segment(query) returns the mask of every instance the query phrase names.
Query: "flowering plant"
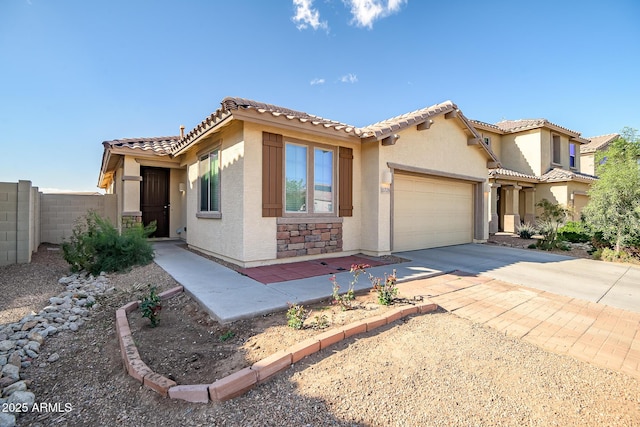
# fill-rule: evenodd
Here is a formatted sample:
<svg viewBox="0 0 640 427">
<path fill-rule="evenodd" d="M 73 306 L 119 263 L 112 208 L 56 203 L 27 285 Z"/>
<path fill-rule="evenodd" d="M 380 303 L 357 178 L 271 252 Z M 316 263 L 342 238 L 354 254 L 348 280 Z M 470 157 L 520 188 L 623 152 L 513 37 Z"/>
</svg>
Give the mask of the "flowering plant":
<svg viewBox="0 0 640 427">
<path fill-rule="evenodd" d="M 354 287 L 358 280 L 359 275 L 366 272 L 366 268 L 371 266 L 367 264 L 353 264 L 349 272 L 353 273 L 353 279 L 350 283 L 347 292 L 341 295 L 339 294 L 340 287 L 334 274 L 330 279 L 333 286 L 332 298 L 333 297 L 332 303 L 340 306 L 343 311 L 349 310 L 353 308 L 352 302 L 355 298 L 355 294 Z"/>
</svg>

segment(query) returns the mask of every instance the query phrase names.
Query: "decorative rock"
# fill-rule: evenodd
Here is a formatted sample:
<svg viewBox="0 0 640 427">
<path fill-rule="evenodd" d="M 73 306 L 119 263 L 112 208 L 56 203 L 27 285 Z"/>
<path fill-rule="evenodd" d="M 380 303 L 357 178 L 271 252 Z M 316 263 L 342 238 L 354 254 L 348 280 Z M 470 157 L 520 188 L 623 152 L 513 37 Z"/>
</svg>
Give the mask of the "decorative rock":
<svg viewBox="0 0 640 427">
<path fill-rule="evenodd" d="M 52 304 L 50 305 L 61 305 L 67 302 L 64 298 L 56 297 L 51 297 L 48 301 Z"/>
<path fill-rule="evenodd" d="M 21 363 L 21 368 L 27 368 L 31 366 L 32 362 L 28 360 Z"/>
<path fill-rule="evenodd" d="M 39 322 L 36 320 L 30 320 L 32 321 L 25 322 L 22 327 L 21 330 L 24 331 L 30 330 L 34 328 Z"/>
<path fill-rule="evenodd" d="M 24 351 L 26 352 L 24 353 L 28 354 L 26 355 L 32 359 L 38 358 L 39 355 L 35 351 L 28 349 Z"/>
<path fill-rule="evenodd" d="M 29 408 L 32 407 L 35 402 L 35 396 L 32 392 L 24 391 L 16 391 L 7 399 L 7 403 L 12 404 L 17 404 L 19 405 L 26 404 Z"/>
<path fill-rule="evenodd" d="M 7 413 L 3 412 L 0 412 L 0 427 L 14 427 L 16 426 L 15 421 L 15 416 L 12 414 Z"/>
<path fill-rule="evenodd" d="M 32 331 L 28 336 L 29 341 L 30 340 L 38 343 L 41 344 L 44 342 L 44 336 L 39 332 Z"/>
<path fill-rule="evenodd" d="M 11 364 L 15 366 L 20 366 L 22 357 L 20 353 L 21 352 L 15 351 L 9 356 L 7 363 Z"/>
<path fill-rule="evenodd" d="M 7 352 L 15 348 L 15 342 L 11 340 L 2 340 L 4 341 L 0 341 L 0 352 Z"/>
<path fill-rule="evenodd" d="M 8 363 L 8 360 L 6 355 L 0 355 L 0 368 Z"/>
<path fill-rule="evenodd" d="M 21 379 L 20 378 L 19 375 L 20 367 L 12 364 L 6 364 L 2 369 L 2 376 L 17 380 Z"/>
<path fill-rule="evenodd" d="M 74 332 L 78 330 L 78 325 L 76 323 L 72 322 L 70 322 L 68 326 L 70 330 Z"/>
<path fill-rule="evenodd" d="M 25 382 L 26 381 L 18 381 L 4 388 L 3 392 L 3 396 L 9 396 L 15 392 L 18 391 L 27 391 L 27 386 Z"/>
<path fill-rule="evenodd" d="M 51 363 L 56 362 L 61 357 L 57 354 L 59 353 L 53 353 L 48 357 L 47 361 Z"/>
<path fill-rule="evenodd" d="M 0 379 L 0 389 L 1 389 L 5 388 L 18 381 L 18 379 L 11 378 L 7 377 L 3 377 L 1 378 Z"/>
</svg>

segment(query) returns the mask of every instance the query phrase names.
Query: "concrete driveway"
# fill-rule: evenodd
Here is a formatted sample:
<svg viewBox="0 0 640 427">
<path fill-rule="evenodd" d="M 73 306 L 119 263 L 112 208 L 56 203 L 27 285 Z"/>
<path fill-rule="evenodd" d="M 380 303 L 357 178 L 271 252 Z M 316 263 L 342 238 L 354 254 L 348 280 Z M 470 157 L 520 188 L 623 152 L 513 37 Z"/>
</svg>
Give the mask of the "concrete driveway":
<svg viewBox="0 0 640 427">
<path fill-rule="evenodd" d="M 398 253 L 394 254 L 412 261 L 398 265 L 398 280 L 406 280 L 428 274 L 434 270 L 447 272 L 457 270 L 484 275 L 507 282 L 612 306 L 640 313 L 640 268 L 631 266 L 585 259 L 578 259 L 539 251 L 480 244 L 467 244 L 438 248 Z"/>
</svg>

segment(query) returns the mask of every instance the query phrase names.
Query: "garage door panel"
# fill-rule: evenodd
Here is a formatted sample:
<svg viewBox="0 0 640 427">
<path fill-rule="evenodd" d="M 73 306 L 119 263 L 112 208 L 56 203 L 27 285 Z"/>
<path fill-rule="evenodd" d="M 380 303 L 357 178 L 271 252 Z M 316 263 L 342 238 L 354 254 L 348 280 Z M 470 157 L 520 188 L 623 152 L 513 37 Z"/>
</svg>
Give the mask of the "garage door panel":
<svg viewBox="0 0 640 427">
<path fill-rule="evenodd" d="M 442 246 L 472 242 L 473 218 L 473 187 L 471 183 L 426 177 L 408 176 L 397 174 L 394 183 L 394 228 L 393 232 L 394 246 L 394 251 L 400 251 Z"/>
</svg>

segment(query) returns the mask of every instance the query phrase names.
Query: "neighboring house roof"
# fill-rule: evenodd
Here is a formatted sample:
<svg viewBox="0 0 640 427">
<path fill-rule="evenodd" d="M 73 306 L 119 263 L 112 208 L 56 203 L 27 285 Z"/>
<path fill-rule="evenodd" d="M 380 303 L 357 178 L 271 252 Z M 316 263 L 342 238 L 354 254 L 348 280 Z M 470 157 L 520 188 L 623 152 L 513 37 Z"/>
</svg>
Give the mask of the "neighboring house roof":
<svg viewBox="0 0 640 427">
<path fill-rule="evenodd" d="M 500 177 L 524 179 L 530 181 L 539 181 L 539 177 L 522 173 L 508 169 L 502 168 L 498 168 L 494 169 L 489 169 L 489 177 L 492 178 L 500 178 Z"/>
<path fill-rule="evenodd" d="M 508 120 L 504 120 L 496 123 L 496 126 L 506 132 L 512 133 L 526 130 L 539 128 L 543 127 L 554 128 L 574 136 L 579 137 L 580 133 L 558 125 L 554 124 L 543 118 L 538 119 L 530 119 Z"/>
<path fill-rule="evenodd" d="M 473 125 L 475 128 L 480 129 L 486 130 L 499 134 L 505 134 L 504 130 L 493 124 L 488 123 L 484 122 L 478 120 L 470 119 L 470 121 Z"/>
<path fill-rule="evenodd" d="M 619 138 L 621 136 L 615 132 L 611 134 L 597 136 L 589 138 L 590 142 L 580 147 L 580 154 L 591 153 L 604 149 L 613 141 Z"/>
<path fill-rule="evenodd" d="M 587 182 L 591 182 L 599 180 L 595 176 L 579 172 L 569 171 L 564 169 L 558 168 L 553 168 L 540 177 L 540 182 L 561 182 L 574 180 L 578 181 Z"/>
<path fill-rule="evenodd" d="M 530 182 L 537 182 L 541 183 L 546 182 L 564 182 L 569 181 L 592 182 L 598 180 L 595 176 L 578 172 L 570 171 L 559 168 L 553 168 L 551 169 L 541 176 L 530 175 L 507 169 L 501 168 L 489 169 L 489 179 L 497 179 L 501 178 L 509 180 L 522 180 Z"/>
</svg>

